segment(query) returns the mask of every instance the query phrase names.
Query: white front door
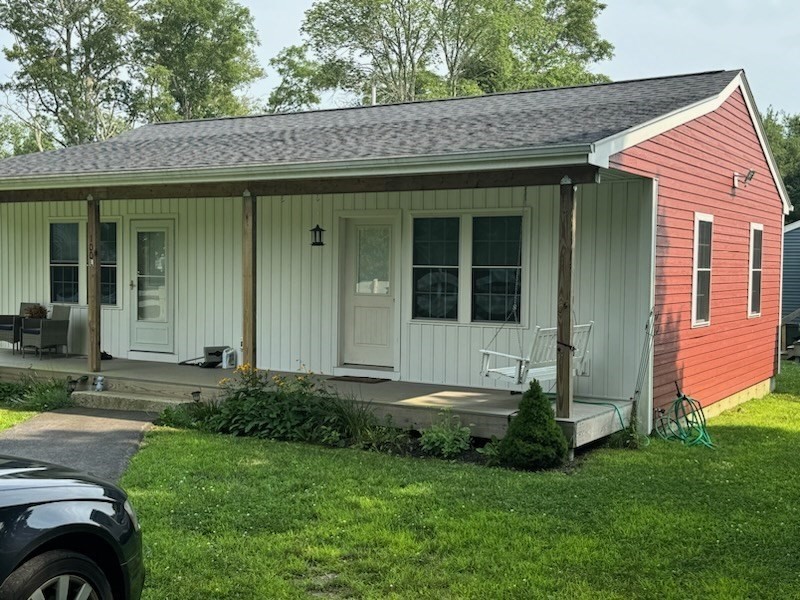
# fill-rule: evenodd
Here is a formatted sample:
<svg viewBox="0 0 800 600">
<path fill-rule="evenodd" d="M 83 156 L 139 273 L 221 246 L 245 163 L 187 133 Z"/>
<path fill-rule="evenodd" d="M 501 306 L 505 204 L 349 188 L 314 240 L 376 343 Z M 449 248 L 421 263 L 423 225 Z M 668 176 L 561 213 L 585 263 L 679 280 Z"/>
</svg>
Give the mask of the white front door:
<svg viewBox="0 0 800 600">
<path fill-rule="evenodd" d="M 345 229 L 345 250 L 344 281 L 342 286 L 343 302 L 343 364 L 348 365 L 386 367 L 394 367 L 394 313 L 395 309 L 393 223 L 383 220 L 347 219 Z"/>
<path fill-rule="evenodd" d="M 173 316 L 173 248 L 174 222 L 170 220 L 131 221 L 133 273 L 129 284 L 132 314 L 131 350 L 146 352 L 172 353 L 174 349 Z"/>
</svg>

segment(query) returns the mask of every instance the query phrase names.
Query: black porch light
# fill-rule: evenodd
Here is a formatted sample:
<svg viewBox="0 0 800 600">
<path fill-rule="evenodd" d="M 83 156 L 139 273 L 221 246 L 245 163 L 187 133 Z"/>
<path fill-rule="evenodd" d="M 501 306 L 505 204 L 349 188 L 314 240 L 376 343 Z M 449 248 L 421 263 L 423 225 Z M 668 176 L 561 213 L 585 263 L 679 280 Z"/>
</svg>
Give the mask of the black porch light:
<svg viewBox="0 0 800 600">
<path fill-rule="evenodd" d="M 311 246 L 324 246 L 323 235 L 325 231 L 318 223 L 317 225 L 309 231 L 312 233 L 312 241 Z"/>
</svg>

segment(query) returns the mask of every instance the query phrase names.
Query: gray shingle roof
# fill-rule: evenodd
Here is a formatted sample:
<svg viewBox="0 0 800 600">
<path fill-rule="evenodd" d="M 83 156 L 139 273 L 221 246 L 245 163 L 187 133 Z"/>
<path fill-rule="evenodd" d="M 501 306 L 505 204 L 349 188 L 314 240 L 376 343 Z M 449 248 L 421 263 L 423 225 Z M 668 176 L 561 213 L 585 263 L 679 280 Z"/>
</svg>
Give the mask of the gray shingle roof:
<svg viewBox="0 0 800 600">
<path fill-rule="evenodd" d="M 548 89 L 457 99 L 286 114 L 167 123 L 144 126 L 107 141 L 37 154 L 13 157 L 0 161 L 0 178 L 68 174 L 96 174 L 143 170 L 173 170 L 254 165 L 274 165 L 366 159 L 380 159 L 526 148 L 541 148 L 571 144 L 589 144 L 720 93 L 740 71 L 713 72 L 565 88 Z"/>
</svg>

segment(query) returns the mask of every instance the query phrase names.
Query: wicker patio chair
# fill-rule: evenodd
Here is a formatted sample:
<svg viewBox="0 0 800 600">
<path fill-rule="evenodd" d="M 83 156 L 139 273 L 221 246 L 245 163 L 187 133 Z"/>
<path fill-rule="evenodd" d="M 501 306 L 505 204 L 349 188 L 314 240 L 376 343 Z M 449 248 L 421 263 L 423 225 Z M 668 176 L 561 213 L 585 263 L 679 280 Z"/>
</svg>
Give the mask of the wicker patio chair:
<svg viewBox="0 0 800 600">
<path fill-rule="evenodd" d="M 0 341 L 9 343 L 12 347 L 12 353 L 15 353 L 19 347 L 21 340 L 22 319 L 29 308 L 37 303 L 28 303 L 24 302 L 20 304 L 19 315 L 0 315 Z"/>
<path fill-rule="evenodd" d="M 53 310 L 51 319 L 37 319 L 25 318 L 22 322 L 22 336 L 21 344 L 24 358 L 26 349 L 31 348 L 41 357 L 44 349 L 56 350 L 64 346 L 65 355 L 68 356 L 68 338 L 70 306 L 55 305 Z"/>
</svg>

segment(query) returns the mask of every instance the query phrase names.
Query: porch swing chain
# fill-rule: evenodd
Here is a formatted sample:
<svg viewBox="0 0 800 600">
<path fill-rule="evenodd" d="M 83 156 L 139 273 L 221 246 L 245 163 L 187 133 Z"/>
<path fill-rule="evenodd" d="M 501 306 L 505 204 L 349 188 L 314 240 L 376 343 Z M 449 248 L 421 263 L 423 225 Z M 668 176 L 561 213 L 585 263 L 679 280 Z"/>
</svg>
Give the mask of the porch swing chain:
<svg viewBox="0 0 800 600">
<path fill-rule="evenodd" d="M 505 319 L 497 329 L 486 347 L 491 348 L 498 336 L 510 321 L 513 317 L 516 323 L 520 323 L 519 312 L 519 304 L 521 297 L 521 281 L 522 259 L 522 240 L 520 235 L 518 254 L 518 266 L 516 270 L 514 294 L 514 300 L 511 309 L 506 315 Z M 520 328 L 516 328 L 516 333 L 519 350 L 519 355 L 523 356 L 523 348 Z"/>
</svg>

